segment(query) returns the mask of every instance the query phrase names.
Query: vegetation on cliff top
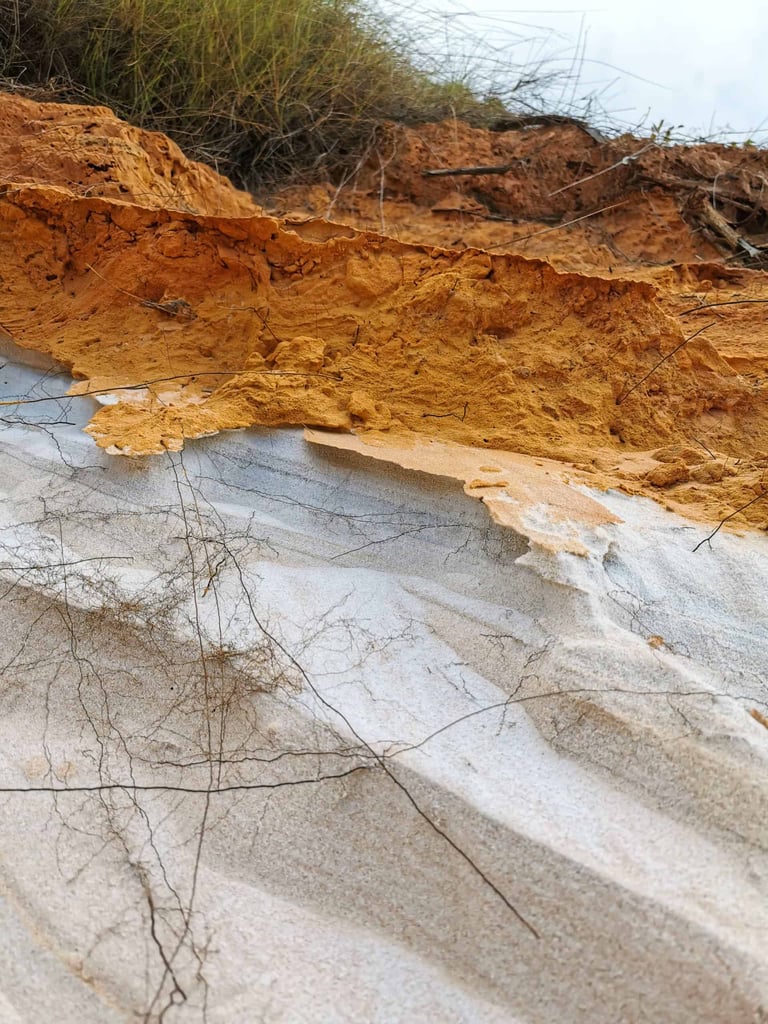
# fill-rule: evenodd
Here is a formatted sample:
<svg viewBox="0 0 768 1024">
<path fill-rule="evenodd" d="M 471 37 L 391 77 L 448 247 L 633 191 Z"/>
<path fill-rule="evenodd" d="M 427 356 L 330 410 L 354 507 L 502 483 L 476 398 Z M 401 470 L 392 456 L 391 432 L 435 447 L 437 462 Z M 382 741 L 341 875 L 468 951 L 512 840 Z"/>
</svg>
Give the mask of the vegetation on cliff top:
<svg viewBox="0 0 768 1024">
<path fill-rule="evenodd" d="M 52 83 L 60 97 L 106 104 L 135 125 L 167 132 L 189 152 L 252 187 L 282 177 L 331 172 L 354 164 L 370 145 L 378 125 L 387 119 L 415 123 L 456 115 L 478 119 L 501 112 L 499 100 L 478 98 L 464 79 L 430 74 L 409 45 L 407 30 L 363 0 L 141 0 L 0 0 L 0 74 L 24 86 Z"/>
</svg>

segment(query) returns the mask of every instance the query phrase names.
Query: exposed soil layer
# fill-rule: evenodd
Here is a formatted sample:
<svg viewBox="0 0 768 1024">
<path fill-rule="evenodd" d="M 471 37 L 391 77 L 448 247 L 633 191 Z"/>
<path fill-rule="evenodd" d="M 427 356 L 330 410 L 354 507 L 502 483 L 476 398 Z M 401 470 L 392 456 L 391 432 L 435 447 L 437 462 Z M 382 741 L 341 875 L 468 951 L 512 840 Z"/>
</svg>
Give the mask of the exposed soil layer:
<svg viewBox="0 0 768 1024">
<path fill-rule="evenodd" d="M 178 146 L 165 135 L 136 128 L 118 119 L 108 108 L 54 103 L 39 103 L 21 97 L 0 94 L 0 181 L 58 185 L 83 198 L 96 196 L 122 200 L 152 208 L 180 209 L 188 212 L 229 216 L 247 216 L 262 212 L 251 196 L 234 188 L 231 183 L 204 165 L 187 159 Z"/>
<path fill-rule="evenodd" d="M 664 149 L 639 139 L 600 143 L 575 126 L 489 134 L 451 123 L 414 132 L 393 128 L 380 162 L 335 194 L 321 187 L 280 196 L 287 221 L 259 215 L 255 203 L 208 170 L 186 162 L 166 139 L 124 127 L 102 108 L 49 107 L 6 96 L 0 108 L 6 130 L 0 220 L 4 273 L 0 323 L 19 345 L 49 353 L 81 379 L 77 393 L 105 393 L 88 429 L 99 445 L 117 453 L 145 454 L 180 448 L 188 438 L 254 424 L 299 424 L 397 437 L 415 435 L 571 462 L 579 480 L 649 495 L 691 515 L 718 520 L 750 502 L 738 522 L 765 523 L 764 482 L 768 483 L 768 419 L 763 382 L 768 369 L 765 272 L 744 267 L 761 261 L 759 188 L 768 160 L 761 153 L 711 146 Z M 520 172 L 456 178 L 423 177 L 421 170 L 516 161 Z M 711 175 L 723 200 L 717 209 L 702 195 Z M 73 141 L 71 160 L 50 138 L 66 130 Z M 87 159 L 89 133 L 110 156 Z M 170 197 L 180 175 L 185 182 L 183 203 Z M 706 308 L 713 301 L 741 304 Z"/>
<path fill-rule="evenodd" d="M 461 123 L 448 122 L 414 129 L 390 125 L 375 156 L 343 189 L 286 190 L 274 208 L 286 213 L 291 209 L 349 220 L 358 226 L 396 234 L 401 240 L 427 242 L 452 247 L 502 248 L 530 256 L 542 256 L 567 269 L 614 272 L 627 267 L 659 266 L 738 255 L 754 266 L 762 265 L 768 234 L 768 197 L 765 154 L 760 150 L 711 144 L 672 147 L 628 136 L 603 142 L 573 125 L 490 133 Z M 497 173 L 478 173 L 492 167 Z"/>
</svg>

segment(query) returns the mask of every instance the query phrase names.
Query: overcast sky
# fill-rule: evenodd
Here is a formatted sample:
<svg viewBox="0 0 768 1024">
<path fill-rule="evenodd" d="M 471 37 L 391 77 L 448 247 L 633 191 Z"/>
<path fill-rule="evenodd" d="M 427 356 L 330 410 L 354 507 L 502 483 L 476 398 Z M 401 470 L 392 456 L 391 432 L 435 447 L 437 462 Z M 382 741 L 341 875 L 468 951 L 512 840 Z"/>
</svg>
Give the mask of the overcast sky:
<svg viewBox="0 0 768 1024">
<path fill-rule="evenodd" d="M 409 18 L 421 17 L 425 40 L 434 30 L 436 43 L 451 30 L 449 48 L 457 50 L 460 31 L 476 40 L 466 46 L 489 64 L 535 65 L 570 72 L 576 63 L 581 72 L 577 89 L 573 79 L 555 89 L 554 98 L 578 103 L 580 97 L 593 89 L 598 92 L 603 110 L 630 125 L 643 121 L 647 127 L 663 119 L 666 125 L 683 125 L 687 133 L 708 135 L 726 128 L 768 144 L 768 2 L 764 0 L 735 0 L 730 4 L 706 0 L 602 0 L 590 5 L 574 0 L 424 0 L 380 0 Z"/>
</svg>

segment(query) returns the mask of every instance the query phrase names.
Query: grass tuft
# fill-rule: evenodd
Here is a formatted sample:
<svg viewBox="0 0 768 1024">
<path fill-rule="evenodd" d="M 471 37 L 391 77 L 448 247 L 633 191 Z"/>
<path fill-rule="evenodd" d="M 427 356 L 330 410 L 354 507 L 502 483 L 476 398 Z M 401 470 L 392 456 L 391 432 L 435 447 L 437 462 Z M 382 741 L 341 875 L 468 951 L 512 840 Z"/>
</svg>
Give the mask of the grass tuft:
<svg viewBox="0 0 768 1024">
<path fill-rule="evenodd" d="M 464 81 L 441 81 L 420 68 L 390 22 L 361 0 L 0 0 L 0 74 L 27 86 L 55 80 L 68 98 L 105 103 L 131 123 L 168 133 L 191 154 L 212 163 L 246 187 L 258 188 L 280 179 L 333 173 L 353 164 L 367 150 L 381 121 L 423 122 L 453 116 L 499 115 L 499 101 L 479 99 Z"/>
</svg>

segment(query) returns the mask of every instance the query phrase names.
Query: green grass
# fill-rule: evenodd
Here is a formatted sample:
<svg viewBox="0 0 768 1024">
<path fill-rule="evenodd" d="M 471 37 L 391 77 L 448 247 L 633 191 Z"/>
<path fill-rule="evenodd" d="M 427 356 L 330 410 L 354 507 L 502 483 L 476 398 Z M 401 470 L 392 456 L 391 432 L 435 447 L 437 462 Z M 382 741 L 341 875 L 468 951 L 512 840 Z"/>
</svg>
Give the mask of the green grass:
<svg viewBox="0 0 768 1024">
<path fill-rule="evenodd" d="M 490 110 L 498 114 L 498 104 L 481 102 L 462 81 L 438 81 L 416 65 L 401 34 L 362 0 L 0 0 L 0 75 L 34 86 L 53 79 L 66 95 L 106 104 L 132 123 L 169 133 L 190 153 L 210 162 L 252 189 L 280 179 L 332 174 L 355 163 L 370 145 L 378 125 L 388 118 L 413 123 Z"/>
</svg>

